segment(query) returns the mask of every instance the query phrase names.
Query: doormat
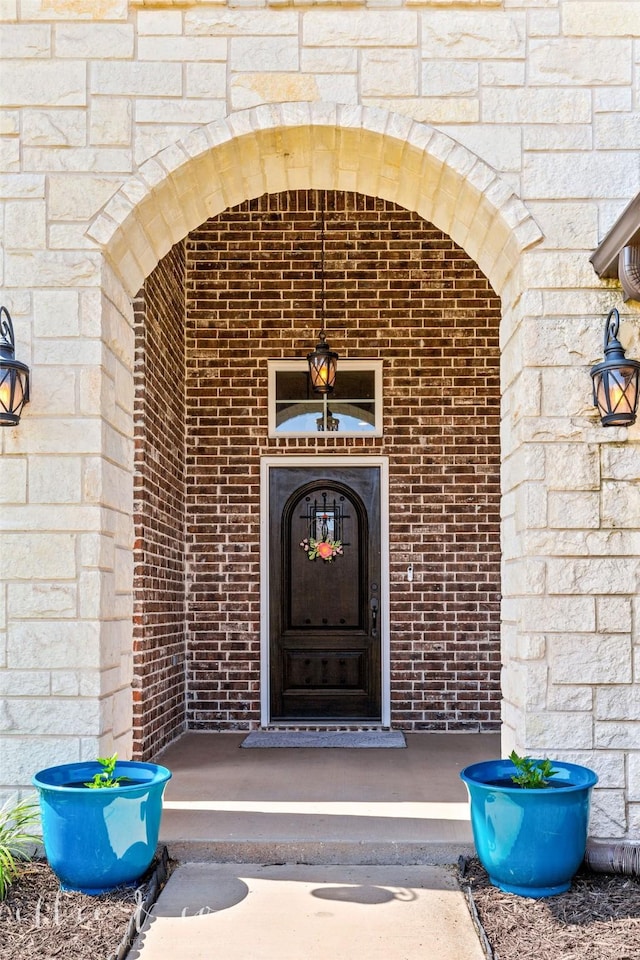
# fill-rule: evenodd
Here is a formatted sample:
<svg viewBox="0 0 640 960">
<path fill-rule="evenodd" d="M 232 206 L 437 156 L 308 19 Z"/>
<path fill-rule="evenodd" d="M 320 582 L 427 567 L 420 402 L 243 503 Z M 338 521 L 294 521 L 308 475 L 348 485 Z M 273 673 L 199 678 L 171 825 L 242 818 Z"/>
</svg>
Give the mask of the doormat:
<svg viewBox="0 0 640 960">
<path fill-rule="evenodd" d="M 407 748 L 403 732 L 391 730 L 369 730 L 367 731 L 253 731 L 239 744 L 243 748 Z"/>
</svg>

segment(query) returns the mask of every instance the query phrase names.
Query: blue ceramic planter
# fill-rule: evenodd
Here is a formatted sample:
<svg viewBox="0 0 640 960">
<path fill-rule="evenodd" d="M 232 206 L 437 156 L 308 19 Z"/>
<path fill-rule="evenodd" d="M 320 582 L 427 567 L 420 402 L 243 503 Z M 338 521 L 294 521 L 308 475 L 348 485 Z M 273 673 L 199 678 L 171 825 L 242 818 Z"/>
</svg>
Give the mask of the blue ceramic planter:
<svg viewBox="0 0 640 960">
<path fill-rule="evenodd" d="M 460 774 L 469 794 L 473 836 L 478 857 L 494 885 L 505 891 L 533 898 L 549 897 L 567 890 L 584 857 L 587 835 L 591 792 L 598 779 L 592 770 L 575 764 L 553 761 L 553 767 L 557 772 L 550 782 L 554 785 L 545 788 L 523 789 L 514 785 L 510 779 L 515 770 L 512 760 L 490 760 L 467 766 Z"/>
<path fill-rule="evenodd" d="M 115 776 L 127 776 L 133 782 L 110 788 L 90 789 L 82 786 L 101 769 L 97 762 L 83 762 L 61 765 L 42 770 L 33 777 L 33 783 L 39 792 L 44 846 L 49 864 L 60 880 L 62 888 L 92 894 L 102 893 L 119 886 L 135 883 L 150 866 L 157 846 L 162 809 L 163 791 L 172 773 L 164 767 L 148 763 L 121 761 L 116 763 Z"/>
</svg>

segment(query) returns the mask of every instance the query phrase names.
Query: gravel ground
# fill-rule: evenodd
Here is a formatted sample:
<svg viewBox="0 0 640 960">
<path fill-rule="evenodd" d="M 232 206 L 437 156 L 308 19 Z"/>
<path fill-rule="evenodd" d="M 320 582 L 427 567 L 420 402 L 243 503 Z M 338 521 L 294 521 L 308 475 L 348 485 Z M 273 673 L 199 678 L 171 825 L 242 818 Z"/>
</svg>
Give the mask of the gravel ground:
<svg viewBox="0 0 640 960">
<path fill-rule="evenodd" d="M 487 955 L 492 960 L 640 960 L 640 879 L 580 871 L 568 893 L 542 900 L 533 900 L 504 893 L 491 885 L 477 860 L 469 860 L 461 882 L 469 898 L 472 912 L 477 914 Z M 6 900 L 0 903 L 0 960 L 111 960 L 124 956 L 128 934 L 135 933 L 152 898 L 154 881 L 149 875 L 136 890 L 121 890 L 97 897 L 60 891 L 57 880 L 45 862 L 35 862 L 28 865 L 19 881 L 13 885 Z M 166 875 L 161 873 L 160 886 Z"/>
<path fill-rule="evenodd" d="M 640 878 L 598 873 L 582 869 L 575 878 L 570 891 L 551 898 L 536 900 L 505 893 L 489 883 L 487 875 L 476 859 L 468 861 L 461 881 L 472 901 L 472 913 L 476 912 L 487 942 L 485 946 L 488 956 L 494 960 L 640 960 Z"/>
</svg>

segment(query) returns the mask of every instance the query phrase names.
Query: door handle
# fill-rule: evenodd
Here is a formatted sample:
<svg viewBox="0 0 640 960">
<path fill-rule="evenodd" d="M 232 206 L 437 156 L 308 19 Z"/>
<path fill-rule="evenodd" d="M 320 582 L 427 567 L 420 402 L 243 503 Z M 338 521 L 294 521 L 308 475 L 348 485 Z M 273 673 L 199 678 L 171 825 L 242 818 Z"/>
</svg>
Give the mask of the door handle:
<svg viewBox="0 0 640 960">
<path fill-rule="evenodd" d="M 377 622 L 377 618 L 379 606 L 378 598 L 374 597 L 370 601 L 370 605 L 372 621 L 372 635 L 376 635 Z"/>
</svg>

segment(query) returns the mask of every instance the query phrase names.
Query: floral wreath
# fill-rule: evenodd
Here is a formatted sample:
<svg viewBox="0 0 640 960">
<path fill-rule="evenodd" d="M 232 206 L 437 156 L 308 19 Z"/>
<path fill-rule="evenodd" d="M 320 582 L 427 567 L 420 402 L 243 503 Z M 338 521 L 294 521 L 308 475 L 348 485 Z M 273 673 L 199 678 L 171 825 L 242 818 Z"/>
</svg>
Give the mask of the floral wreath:
<svg viewBox="0 0 640 960">
<path fill-rule="evenodd" d="M 341 540 L 329 540 L 331 539 L 318 540 L 309 537 L 303 539 L 300 543 L 300 547 L 304 549 L 307 554 L 309 560 L 314 560 L 319 557 L 327 562 L 331 562 L 335 556 L 343 555 L 343 548 Z"/>
</svg>

